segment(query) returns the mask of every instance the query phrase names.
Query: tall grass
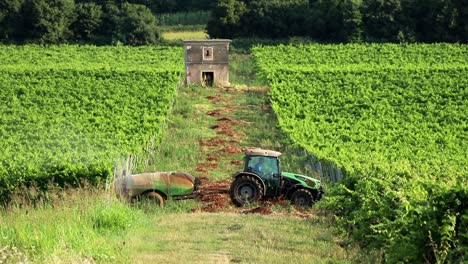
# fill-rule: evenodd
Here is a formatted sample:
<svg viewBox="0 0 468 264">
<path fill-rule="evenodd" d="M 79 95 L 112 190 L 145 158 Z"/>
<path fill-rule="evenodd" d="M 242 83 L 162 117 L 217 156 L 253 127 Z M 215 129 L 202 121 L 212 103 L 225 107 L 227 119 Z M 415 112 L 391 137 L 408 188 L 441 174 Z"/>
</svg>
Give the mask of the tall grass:
<svg viewBox="0 0 468 264">
<path fill-rule="evenodd" d="M 5 249 L 0 251 L 0 259 L 5 259 L 9 262 L 24 261 L 28 260 L 41 263 L 60 262 L 125 262 L 128 254 L 125 250 L 124 242 L 129 230 L 144 223 L 146 219 L 142 211 L 114 198 L 109 198 L 107 193 L 96 187 L 87 186 L 79 189 L 49 189 L 49 200 L 35 205 L 22 203 L 12 203 L 9 208 L 0 211 L 0 247 Z"/>
<path fill-rule="evenodd" d="M 49 202 L 35 207 L 31 205 L 11 206 L 7 209 L 0 211 L 0 263 L 17 263 L 30 261 L 34 263 L 92 263 L 96 262 L 111 263 L 126 263 L 131 261 L 133 247 L 129 247 L 128 242 L 136 230 L 148 229 L 152 222 L 152 215 L 161 215 L 187 213 L 198 205 L 194 200 L 180 201 L 168 201 L 163 209 L 150 204 L 132 204 L 116 199 L 114 194 L 109 198 L 108 193 L 95 187 L 88 188 L 72 189 L 51 191 L 51 195 L 57 197 Z"/>
</svg>

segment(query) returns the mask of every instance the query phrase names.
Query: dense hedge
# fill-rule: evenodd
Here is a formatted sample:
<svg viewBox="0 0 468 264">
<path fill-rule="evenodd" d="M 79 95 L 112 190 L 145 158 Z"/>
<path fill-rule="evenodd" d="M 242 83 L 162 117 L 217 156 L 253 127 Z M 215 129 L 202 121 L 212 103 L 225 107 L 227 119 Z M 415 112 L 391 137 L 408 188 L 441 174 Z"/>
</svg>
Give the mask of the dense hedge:
<svg viewBox="0 0 468 264">
<path fill-rule="evenodd" d="M 269 38 L 285 38 L 293 36 L 307 36 L 322 42 L 462 42 L 468 42 L 468 7 L 464 0 L 348 0 L 331 0 L 327 1 L 317 0 L 219 0 L 217 5 L 214 9 L 212 18 L 208 25 L 208 32 L 211 37 L 220 38 L 254 37 Z"/>
</svg>

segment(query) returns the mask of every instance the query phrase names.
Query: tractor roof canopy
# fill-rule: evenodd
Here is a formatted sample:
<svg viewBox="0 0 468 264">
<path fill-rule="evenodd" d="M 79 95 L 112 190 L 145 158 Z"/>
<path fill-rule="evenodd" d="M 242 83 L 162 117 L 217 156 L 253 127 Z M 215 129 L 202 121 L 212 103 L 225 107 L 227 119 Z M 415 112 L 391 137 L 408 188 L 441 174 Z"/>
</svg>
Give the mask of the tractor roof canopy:
<svg viewBox="0 0 468 264">
<path fill-rule="evenodd" d="M 279 152 L 271 150 L 267 150 L 259 148 L 250 148 L 245 151 L 245 155 L 248 156 L 263 156 L 274 157 L 278 157 L 282 154 Z"/>
</svg>

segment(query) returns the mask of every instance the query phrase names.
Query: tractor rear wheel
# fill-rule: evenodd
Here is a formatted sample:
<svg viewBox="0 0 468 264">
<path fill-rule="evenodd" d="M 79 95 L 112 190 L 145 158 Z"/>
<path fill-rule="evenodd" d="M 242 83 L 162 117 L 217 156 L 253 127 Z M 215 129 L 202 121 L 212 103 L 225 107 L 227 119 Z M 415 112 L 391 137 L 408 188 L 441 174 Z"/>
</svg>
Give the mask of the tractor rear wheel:
<svg viewBox="0 0 468 264">
<path fill-rule="evenodd" d="M 311 207 L 314 202 L 314 198 L 312 193 L 309 190 L 305 189 L 298 189 L 293 193 L 291 197 L 291 201 L 294 205 L 302 207 Z"/>
<path fill-rule="evenodd" d="M 231 185 L 230 190 L 230 196 L 233 203 L 238 206 L 243 206 L 250 203 L 260 200 L 263 196 L 263 188 L 261 182 L 256 178 L 252 176 L 243 175 L 245 176 L 240 176 L 235 179 Z"/>
</svg>

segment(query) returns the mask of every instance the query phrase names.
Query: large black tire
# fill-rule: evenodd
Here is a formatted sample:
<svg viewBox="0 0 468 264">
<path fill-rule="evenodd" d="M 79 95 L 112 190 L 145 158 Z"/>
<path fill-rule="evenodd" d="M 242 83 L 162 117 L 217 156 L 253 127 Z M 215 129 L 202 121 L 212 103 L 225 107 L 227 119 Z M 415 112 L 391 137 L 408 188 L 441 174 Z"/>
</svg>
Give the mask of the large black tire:
<svg viewBox="0 0 468 264">
<path fill-rule="evenodd" d="M 291 197 L 291 201 L 294 205 L 302 207 L 311 207 L 314 202 L 314 198 L 312 192 L 306 189 L 298 189 L 293 193 Z"/>
<path fill-rule="evenodd" d="M 231 185 L 230 190 L 230 196 L 233 203 L 238 206 L 243 206 L 250 203 L 257 201 L 263 198 L 263 187 L 261 183 L 258 179 L 253 176 L 244 175 L 236 178 Z"/>
<path fill-rule="evenodd" d="M 146 202 L 154 204 L 160 207 L 163 207 L 164 205 L 164 199 L 159 193 L 152 191 L 153 192 L 148 192 L 144 194 L 141 200 L 144 202 Z"/>
</svg>

